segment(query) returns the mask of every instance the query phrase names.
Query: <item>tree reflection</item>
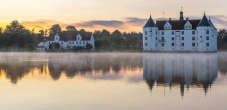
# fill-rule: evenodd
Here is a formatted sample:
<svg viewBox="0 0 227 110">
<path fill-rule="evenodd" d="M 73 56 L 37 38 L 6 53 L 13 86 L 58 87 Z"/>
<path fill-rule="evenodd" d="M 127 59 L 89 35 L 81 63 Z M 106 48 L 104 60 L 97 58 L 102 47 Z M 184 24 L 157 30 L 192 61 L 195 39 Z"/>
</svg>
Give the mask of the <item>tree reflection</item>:
<svg viewBox="0 0 227 110">
<path fill-rule="evenodd" d="M 59 80 L 62 76 L 66 76 L 68 78 L 73 78 L 77 76 L 87 77 L 97 79 L 112 79 L 114 80 L 122 78 L 122 73 L 128 71 L 133 72 L 139 69 L 143 70 L 143 77 L 149 88 L 152 92 L 153 87 L 156 86 L 168 87 L 171 89 L 172 87 L 177 88 L 181 91 L 181 95 L 184 96 L 185 89 L 194 88 L 203 88 L 205 93 L 208 91 L 217 76 L 217 71 L 219 71 L 221 75 L 226 75 L 227 59 L 225 54 L 194 54 L 190 55 L 186 54 L 113 54 L 107 53 L 109 54 L 93 54 L 95 55 L 87 54 L 48 54 L 45 56 L 36 56 L 32 55 L 28 56 L 24 55 L 24 56 L 17 57 L 5 55 L 0 55 L 0 60 L 1 76 L 5 76 L 6 78 L 10 79 L 11 83 L 15 84 L 29 74 L 31 74 L 35 67 L 36 68 L 40 69 L 39 74 L 45 74 L 50 76 L 55 81 Z"/>
</svg>

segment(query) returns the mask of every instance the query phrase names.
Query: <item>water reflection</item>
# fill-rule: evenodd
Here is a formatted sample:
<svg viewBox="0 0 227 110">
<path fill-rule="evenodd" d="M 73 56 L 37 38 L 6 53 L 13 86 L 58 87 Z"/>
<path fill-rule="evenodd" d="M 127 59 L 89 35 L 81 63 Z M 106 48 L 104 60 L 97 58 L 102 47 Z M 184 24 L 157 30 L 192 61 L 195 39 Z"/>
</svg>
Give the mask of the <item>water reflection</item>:
<svg viewBox="0 0 227 110">
<path fill-rule="evenodd" d="M 85 78 L 89 78 L 95 80 L 116 80 L 126 78 L 127 82 L 131 83 L 136 82 L 136 83 L 145 81 L 149 87 L 150 91 L 155 86 L 174 88 L 179 88 L 183 97 L 185 89 L 194 88 L 203 88 L 205 93 L 211 88 L 213 83 L 217 77 L 219 70 L 220 75 L 226 75 L 227 59 L 225 53 L 211 54 L 97 54 L 69 54 L 71 53 L 63 54 L 45 54 L 41 55 L 31 54 L 15 53 L 17 54 L 0 54 L 0 64 L 1 72 L 0 76 L 9 79 L 14 84 L 18 83 L 19 80 L 23 80 L 24 77 L 29 74 L 34 74 L 35 70 L 39 74 L 49 76 L 56 81 L 60 79 L 63 74 L 68 78 L 72 79 L 77 76 L 81 76 Z M 137 70 L 137 75 L 130 76 L 130 74 L 135 73 Z"/>
<path fill-rule="evenodd" d="M 185 88 L 194 87 L 201 87 L 204 89 L 205 93 L 207 92 L 208 88 L 212 86 L 212 84 L 217 76 L 217 54 L 206 54 L 208 55 L 200 54 L 189 54 L 191 55 L 183 54 L 177 54 L 163 55 L 157 54 L 159 55 L 145 56 L 144 55 L 143 64 L 143 76 L 151 91 L 155 83 L 159 86 L 164 86 L 168 85 L 170 89 L 173 87 L 180 88 L 181 94 L 183 97 Z"/>
</svg>

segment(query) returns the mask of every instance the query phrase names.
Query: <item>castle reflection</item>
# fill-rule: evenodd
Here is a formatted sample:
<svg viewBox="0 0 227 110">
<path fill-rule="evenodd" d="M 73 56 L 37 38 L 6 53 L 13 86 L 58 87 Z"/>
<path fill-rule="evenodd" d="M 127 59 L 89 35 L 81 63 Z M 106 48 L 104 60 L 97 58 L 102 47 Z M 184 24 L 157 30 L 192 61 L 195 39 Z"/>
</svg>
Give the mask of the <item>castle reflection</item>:
<svg viewBox="0 0 227 110">
<path fill-rule="evenodd" d="M 212 84 L 217 76 L 218 75 L 217 62 L 217 54 L 174 54 L 164 55 L 157 54 L 157 55 L 148 56 L 148 55 L 144 56 L 143 61 L 143 76 L 151 91 L 155 84 L 158 86 L 162 86 L 169 85 L 170 89 L 173 87 L 179 87 L 181 91 L 181 95 L 183 96 L 185 87 L 187 88 L 192 87 L 203 87 L 205 93 L 207 92 L 208 88 L 212 86 Z"/>
<path fill-rule="evenodd" d="M 130 82 L 142 82 L 144 78 L 151 91 L 154 86 L 161 86 L 166 87 L 168 85 L 171 90 L 172 87 L 179 88 L 183 97 L 185 88 L 192 88 L 194 87 L 203 88 L 206 93 L 213 83 L 217 77 L 219 72 L 221 76 L 222 75 L 226 75 L 227 59 L 227 55 L 223 54 L 184 54 L 95 54 L 91 55 L 81 54 L 49 54 L 41 56 L 33 55 L 18 55 L 18 57 L 15 55 L 0 54 L 0 70 L 1 68 L 0 78 L 5 78 L 10 79 L 11 83 L 15 84 L 26 76 L 30 74 L 38 73 L 39 75 L 43 75 L 50 76 L 54 80 L 59 80 L 63 74 L 68 78 L 73 78 L 76 76 L 81 76 L 85 77 L 89 76 L 89 78 L 97 79 L 97 74 L 99 79 L 109 79 L 113 80 L 120 79 L 129 77 L 128 78 Z M 127 75 L 136 71 L 140 70 L 138 75 L 128 77 Z M 129 73 L 125 74 L 127 70 Z"/>
</svg>

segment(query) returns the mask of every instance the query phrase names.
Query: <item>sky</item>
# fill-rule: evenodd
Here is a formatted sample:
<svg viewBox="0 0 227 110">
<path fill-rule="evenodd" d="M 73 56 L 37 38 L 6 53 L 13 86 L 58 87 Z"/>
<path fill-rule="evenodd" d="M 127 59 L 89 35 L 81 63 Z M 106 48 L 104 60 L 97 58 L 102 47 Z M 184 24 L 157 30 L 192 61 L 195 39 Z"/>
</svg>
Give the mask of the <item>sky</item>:
<svg viewBox="0 0 227 110">
<path fill-rule="evenodd" d="M 152 18 L 156 20 L 160 20 L 162 18 L 166 18 L 179 19 L 181 8 L 183 6 L 184 17 L 189 17 L 189 19 L 201 19 L 205 11 L 208 18 L 210 16 L 213 23 L 217 29 L 227 29 L 227 14 L 225 10 L 227 10 L 226 3 L 227 5 L 227 0 L 162 0 L 0 0 L 0 27 L 4 27 L 14 20 L 17 20 L 27 28 L 31 30 L 31 29 L 35 28 L 36 32 L 38 32 L 38 30 L 51 28 L 50 27 L 55 24 L 60 24 L 64 31 L 66 26 L 71 25 L 75 26 L 79 30 L 83 28 L 87 31 L 92 31 L 106 29 L 110 31 L 119 30 L 122 32 L 126 31 L 129 32 L 134 31 L 138 32 L 142 32 L 142 28 L 145 24 L 151 14 Z"/>
</svg>

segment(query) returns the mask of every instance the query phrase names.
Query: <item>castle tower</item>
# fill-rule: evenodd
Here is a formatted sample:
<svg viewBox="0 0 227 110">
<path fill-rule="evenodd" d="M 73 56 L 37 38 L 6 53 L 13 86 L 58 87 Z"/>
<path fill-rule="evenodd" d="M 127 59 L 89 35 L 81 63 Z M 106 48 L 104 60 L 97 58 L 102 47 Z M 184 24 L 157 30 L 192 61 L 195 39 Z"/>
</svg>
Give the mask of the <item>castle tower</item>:
<svg viewBox="0 0 227 110">
<path fill-rule="evenodd" d="M 196 29 L 197 29 L 198 34 L 197 38 L 198 36 L 198 49 L 196 50 L 201 51 L 217 51 L 217 29 L 216 29 L 210 19 L 209 21 L 205 14 L 204 12 L 204 15 L 202 19 Z"/>
<path fill-rule="evenodd" d="M 151 15 L 149 19 L 143 28 L 143 50 L 157 50 L 157 45 L 156 40 L 158 36 L 158 28 L 155 23 L 151 17 Z"/>
<path fill-rule="evenodd" d="M 181 9 L 180 16 L 180 20 L 184 20 L 183 13 Z"/>
</svg>

